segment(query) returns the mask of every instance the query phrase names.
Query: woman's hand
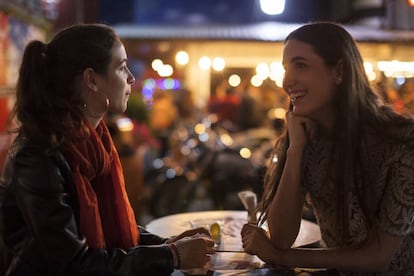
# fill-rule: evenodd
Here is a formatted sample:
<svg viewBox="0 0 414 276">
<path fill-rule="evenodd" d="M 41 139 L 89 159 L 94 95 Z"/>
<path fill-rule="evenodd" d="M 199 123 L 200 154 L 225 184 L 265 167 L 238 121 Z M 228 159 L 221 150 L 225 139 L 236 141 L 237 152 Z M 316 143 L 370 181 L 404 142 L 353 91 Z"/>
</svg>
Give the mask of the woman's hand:
<svg viewBox="0 0 414 276">
<path fill-rule="evenodd" d="M 277 255 L 279 251 L 275 249 L 270 240 L 265 230 L 257 226 L 249 224 L 245 224 L 241 231 L 242 241 L 243 247 L 248 254 L 256 255 L 265 262 L 275 264 L 277 264 Z"/>
<path fill-rule="evenodd" d="M 212 239 L 205 236 L 195 236 L 193 237 L 189 237 L 178 240 L 173 243 L 176 245 L 180 258 L 181 267 L 179 268 L 185 269 L 196 268 L 200 268 L 204 267 L 207 262 L 210 261 L 210 255 L 215 254 L 214 243 Z"/>
<path fill-rule="evenodd" d="M 203 227 L 199 227 L 197 228 L 196 228 L 185 231 L 177 236 L 171 237 L 165 242 L 168 243 L 172 243 L 177 241 L 183 238 L 188 237 L 192 237 L 196 235 L 207 236 L 205 237 L 210 237 L 210 233 L 209 230 Z"/>
<path fill-rule="evenodd" d="M 288 133 L 289 131 L 290 148 L 297 148 L 302 150 L 305 146 L 309 139 L 313 138 L 316 130 L 316 125 L 314 121 L 307 117 L 296 115 L 291 111 L 286 114 Z"/>
</svg>

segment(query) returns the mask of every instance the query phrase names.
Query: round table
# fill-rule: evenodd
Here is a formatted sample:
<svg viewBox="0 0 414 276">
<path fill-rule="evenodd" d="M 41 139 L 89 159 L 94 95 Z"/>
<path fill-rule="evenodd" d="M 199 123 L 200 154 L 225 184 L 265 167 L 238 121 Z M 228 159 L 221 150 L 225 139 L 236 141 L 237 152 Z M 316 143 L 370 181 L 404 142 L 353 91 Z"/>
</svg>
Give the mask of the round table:
<svg viewBox="0 0 414 276">
<path fill-rule="evenodd" d="M 208 229 L 212 223 L 217 222 L 221 226 L 222 232 L 222 242 L 217 250 L 222 251 L 243 252 L 241 241 L 240 231 L 243 224 L 247 223 L 247 211 L 220 210 L 218 211 L 207 211 L 180 213 L 159 218 L 152 221 L 146 225 L 147 230 L 162 237 L 167 237 L 177 235 L 188 229 L 202 226 Z M 307 246 L 318 243 L 321 238 L 320 230 L 318 225 L 307 220 L 302 219 L 299 233 L 293 247 Z"/>
</svg>

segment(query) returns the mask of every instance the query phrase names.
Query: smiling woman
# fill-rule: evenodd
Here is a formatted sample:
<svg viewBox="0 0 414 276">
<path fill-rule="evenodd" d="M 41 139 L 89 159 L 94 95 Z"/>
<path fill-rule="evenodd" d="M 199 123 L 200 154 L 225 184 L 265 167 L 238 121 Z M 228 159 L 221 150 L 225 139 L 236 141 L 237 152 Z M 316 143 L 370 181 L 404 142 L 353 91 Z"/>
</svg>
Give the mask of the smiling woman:
<svg viewBox="0 0 414 276">
<path fill-rule="evenodd" d="M 291 108 L 287 115 L 287 132 L 280 137 L 274 152 L 275 160 L 267 171 L 265 189 L 259 209 L 262 213 L 261 222 L 268 222 L 270 238 L 261 228 L 246 224 L 242 230 L 242 238 L 245 251 L 258 256 L 266 262 L 293 267 L 328 268 L 338 270 L 347 275 L 414 275 L 414 188 L 414 118 L 410 115 L 399 114 L 389 106 L 385 105 L 371 88 L 364 70 L 364 64 L 356 44 L 348 32 L 342 27 L 334 23 L 323 22 L 304 25 L 291 33 L 285 40 L 283 52 L 283 64 L 286 70 L 283 85 L 291 100 Z M 290 249 L 298 233 L 304 204 L 312 204 L 321 231 L 323 248 L 318 250 L 300 249 Z"/>
</svg>

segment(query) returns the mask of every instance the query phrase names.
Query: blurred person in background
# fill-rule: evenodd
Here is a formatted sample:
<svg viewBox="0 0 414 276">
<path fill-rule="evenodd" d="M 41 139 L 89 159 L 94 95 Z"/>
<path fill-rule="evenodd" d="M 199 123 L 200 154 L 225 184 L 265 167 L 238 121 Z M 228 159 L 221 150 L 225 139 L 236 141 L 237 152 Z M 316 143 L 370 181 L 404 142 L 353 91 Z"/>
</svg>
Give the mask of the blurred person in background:
<svg viewBox="0 0 414 276">
<path fill-rule="evenodd" d="M 154 134 L 155 138 L 159 141 L 160 147 L 156 157 L 163 157 L 167 155 L 170 147 L 169 143 L 169 139 L 179 119 L 179 115 L 177 106 L 175 105 L 173 96 L 170 91 L 158 90 L 154 92 L 150 114 L 150 126 Z"/>
<path fill-rule="evenodd" d="M 214 242 L 208 237 L 208 230 L 200 228 L 189 230 L 173 238 L 164 238 L 151 234 L 137 224 L 125 191 L 124 178 L 117 151 L 103 118 L 106 112 L 121 113 L 125 111 L 132 84 L 136 81 L 127 66 L 127 56 L 123 45 L 116 33 L 108 26 L 96 24 L 73 25 L 61 31 L 47 44 L 40 41 L 31 41 L 25 50 L 18 79 L 14 114 L 19 121 L 18 136 L 11 147 L 0 184 L 0 255 L 4 256 L 0 266 L 2 275 L 164 275 L 172 273 L 175 268 L 194 268 L 204 266 L 212 254 Z"/>
<path fill-rule="evenodd" d="M 220 86 L 220 88 L 216 90 L 209 100 L 208 108 L 208 112 L 217 115 L 217 122 L 223 127 L 232 132 L 238 131 L 240 127 L 239 128 L 240 118 L 240 107 L 241 99 L 240 94 L 235 87 L 229 87 L 222 83 Z"/>
<path fill-rule="evenodd" d="M 266 114 L 264 106 L 262 105 L 261 92 L 259 89 L 251 85 L 246 85 L 244 89 L 241 92 L 239 110 L 238 126 L 240 131 L 248 130 L 248 129 L 261 127 L 265 122 L 265 116 Z"/>
<path fill-rule="evenodd" d="M 242 230 L 242 242 L 247 253 L 255 254 L 268 263 L 292 267 L 324 268 L 335 269 L 343 275 L 414 275 L 414 119 L 408 115 L 403 115 L 381 102 L 380 98 L 371 88 L 364 69 L 362 58 L 354 40 L 345 29 L 335 23 L 322 22 L 305 25 L 292 32 L 285 40 L 283 55 L 283 64 L 286 70 L 283 85 L 291 100 L 291 108 L 287 115 L 287 131 L 277 143 L 274 151 L 277 161 L 272 163 L 267 173 L 264 194 L 260 204 L 261 222 L 268 221 L 269 236 L 261 227 L 245 224 Z M 321 249 L 291 248 L 297 236 L 301 221 L 303 208 L 307 201 L 312 204 L 322 233 Z"/>
</svg>

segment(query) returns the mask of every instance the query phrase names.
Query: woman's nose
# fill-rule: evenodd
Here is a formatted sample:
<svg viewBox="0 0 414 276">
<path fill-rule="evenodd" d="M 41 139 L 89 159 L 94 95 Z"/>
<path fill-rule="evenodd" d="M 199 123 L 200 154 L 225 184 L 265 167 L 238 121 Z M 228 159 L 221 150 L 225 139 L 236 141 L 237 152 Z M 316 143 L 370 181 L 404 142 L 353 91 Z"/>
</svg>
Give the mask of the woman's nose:
<svg viewBox="0 0 414 276">
<path fill-rule="evenodd" d="M 136 80 L 133 74 L 128 69 L 129 73 L 128 78 L 127 80 L 128 84 L 133 85 L 131 84 L 135 83 Z"/>
<path fill-rule="evenodd" d="M 294 80 L 291 75 L 290 73 L 289 75 L 287 71 L 286 71 L 283 78 L 282 84 L 283 88 L 287 91 L 286 92 L 294 85 Z"/>
</svg>

